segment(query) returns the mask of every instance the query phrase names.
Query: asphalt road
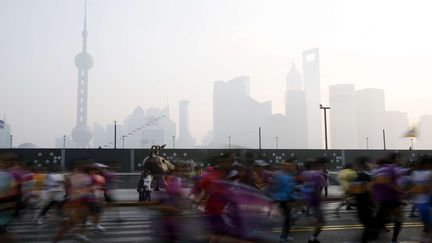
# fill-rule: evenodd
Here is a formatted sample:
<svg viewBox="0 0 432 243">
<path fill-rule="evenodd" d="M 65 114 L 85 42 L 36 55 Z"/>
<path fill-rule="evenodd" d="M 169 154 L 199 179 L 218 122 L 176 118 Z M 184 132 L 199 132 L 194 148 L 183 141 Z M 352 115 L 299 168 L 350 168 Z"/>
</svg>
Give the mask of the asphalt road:
<svg viewBox="0 0 432 243">
<path fill-rule="evenodd" d="M 92 225 L 88 225 L 87 237 L 94 242 L 114 243 L 127 242 L 161 242 L 166 232 L 166 223 L 177 228 L 179 242 L 208 242 L 207 219 L 195 209 L 187 209 L 173 221 L 159 210 L 151 207 L 114 207 L 105 209 L 101 222 L 106 228 L 106 232 L 97 232 Z M 341 210 L 339 219 L 335 216 L 334 211 L 337 203 L 326 203 L 323 207 L 326 220 L 326 225 L 319 238 L 323 242 L 358 242 L 362 230 L 362 226 L 358 223 L 355 211 L 349 211 Z M 55 211 L 50 212 L 42 225 L 35 224 L 34 219 L 35 210 L 27 210 L 20 218 L 14 221 L 9 230 L 14 236 L 18 242 L 50 242 L 53 235 L 57 230 L 61 221 L 56 215 Z M 278 242 L 280 232 L 281 218 L 277 210 L 273 210 L 270 217 L 263 215 L 261 224 L 263 227 L 257 228 L 254 234 L 258 236 L 262 242 Z M 418 242 L 422 230 L 422 226 L 417 219 L 410 219 L 406 218 L 400 237 L 400 242 Z M 293 226 L 292 231 L 293 242 L 307 242 L 312 230 L 310 218 L 302 215 Z M 383 234 L 380 240 L 373 242 L 390 242 L 391 232 Z M 76 242 L 73 233 L 68 233 L 63 242 Z"/>
</svg>

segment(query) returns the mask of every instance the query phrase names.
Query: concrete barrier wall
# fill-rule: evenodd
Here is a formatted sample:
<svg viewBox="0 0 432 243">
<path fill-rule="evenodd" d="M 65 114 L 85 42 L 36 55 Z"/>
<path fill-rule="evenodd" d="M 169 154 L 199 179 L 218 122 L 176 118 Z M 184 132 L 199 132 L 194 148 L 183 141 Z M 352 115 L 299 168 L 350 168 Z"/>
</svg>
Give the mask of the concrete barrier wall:
<svg viewBox="0 0 432 243">
<path fill-rule="evenodd" d="M 233 149 L 229 150 L 225 149 L 166 149 L 161 153 L 169 160 L 175 162 L 192 162 L 197 165 L 209 165 L 218 156 L 226 152 L 231 152 L 235 153 L 240 163 L 247 163 L 256 159 L 262 159 L 270 163 L 276 163 L 288 159 L 292 159 L 302 166 L 309 159 L 320 157 L 326 157 L 328 160 L 328 166 L 330 170 L 338 170 L 346 163 L 354 163 L 355 159 L 361 156 L 365 156 L 370 157 L 372 161 L 386 156 L 390 153 L 396 152 L 399 153 L 404 161 L 414 161 L 420 156 L 425 154 L 432 155 L 432 150 L 326 150 L 299 150 L 277 149 Z M 118 172 L 137 172 L 141 166 L 142 161 L 149 153 L 149 149 L 51 149 L 47 148 L 41 149 L 0 149 L 0 154 L 10 152 L 18 154 L 20 158 L 25 164 L 44 169 L 54 166 L 60 166 L 65 169 L 69 169 L 73 167 L 73 161 L 80 158 L 91 158 L 98 162 L 113 165 Z"/>
</svg>

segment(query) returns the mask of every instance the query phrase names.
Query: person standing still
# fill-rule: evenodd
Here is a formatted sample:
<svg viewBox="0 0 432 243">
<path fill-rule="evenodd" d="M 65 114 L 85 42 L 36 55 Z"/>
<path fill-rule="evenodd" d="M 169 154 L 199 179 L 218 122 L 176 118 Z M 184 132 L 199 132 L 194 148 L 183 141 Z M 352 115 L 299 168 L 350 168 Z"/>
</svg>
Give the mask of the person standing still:
<svg viewBox="0 0 432 243">
<path fill-rule="evenodd" d="M 142 170 L 141 175 L 139 179 L 137 187 L 137 191 L 139 194 L 139 201 L 146 201 L 146 200 L 150 201 L 151 199 L 151 190 L 152 190 L 151 186 L 153 178 L 149 170 Z"/>
<path fill-rule="evenodd" d="M 148 171 L 145 171 L 143 180 L 144 188 L 144 201 L 151 201 L 151 193 L 152 189 L 151 186 L 153 179 L 153 178 L 150 171 L 146 170 Z"/>
</svg>

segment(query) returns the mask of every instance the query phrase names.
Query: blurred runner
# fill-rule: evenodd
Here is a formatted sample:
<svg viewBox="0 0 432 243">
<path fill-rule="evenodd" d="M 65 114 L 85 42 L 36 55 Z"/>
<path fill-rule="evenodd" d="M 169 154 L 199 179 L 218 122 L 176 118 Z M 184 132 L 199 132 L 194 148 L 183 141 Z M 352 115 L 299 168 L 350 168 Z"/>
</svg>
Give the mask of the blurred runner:
<svg viewBox="0 0 432 243">
<path fill-rule="evenodd" d="M 390 218 L 394 221 L 394 229 L 392 239 L 392 243 L 396 243 L 401 230 L 402 222 L 402 215 L 401 208 L 403 191 L 397 183 L 399 176 L 400 167 L 396 166 L 397 158 L 397 154 L 393 154 L 383 161 L 383 165 L 373 171 L 373 192 L 374 198 L 378 204 L 378 211 L 374 220 L 376 224 L 375 228 L 377 236 L 381 230 L 385 229 L 385 225 Z"/>
<path fill-rule="evenodd" d="M 420 242 L 431 242 L 432 226 L 431 206 L 432 184 L 432 173 L 431 168 L 432 162 L 430 157 L 424 157 L 419 160 L 416 170 L 412 174 L 412 181 L 414 185 L 409 192 L 410 195 L 415 206 L 419 212 L 424 225 L 423 236 Z"/>
<path fill-rule="evenodd" d="M 364 227 L 364 230 L 361 239 L 361 243 L 368 242 L 371 238 L 371 234 L 373 227 L 373 221 L 374 205 L 371 196 L 370 189 L 371 175 L 369 169 L 368 162 L 368 158 L 362 157 L 357 159 L 356 167 L 357 169 L 357 176 L 353 182 L 352 180 L 350 191 L 355 200 L 355 205 L 357 209 L 358 215 L 360 221 Z"/>
<path fill-rule="evenodd" d="M 318 160 L 308 162 L 310 170 L 304 171 L 301 176 L 303 183 L 303 187 L 302 191 L 303 193 L 303 197 L 307 206 L 312 210 L 312 214 L 315 219 L 314 224 L 315 228 L 311 236 L 308 241 L 308 243 L 320 243 L 318 237 L 321 232 L 322 228 L 325 223 L 324 217 L 321 208 L 321 190 L 323 177 L 321 176 L 322 163 Z"/>
<path fill-rule="evenodd" d="M 12 154 L 2 154 L 0 157 L 0 242 L 15 242 L 14 236 L 8 232 L 8 227 L 11 222 L 15 218 L 17 205 L 17 196 L 18 192 L 17 183 L 13 175 L 7 168 L 9 165 L 10 159 L 15 156 Z"/>
<path fill-rule="evenodd" d="M 351 195 L 350 188 L 352 181 L 356 179 L 357 178 L 357 174 L 355 170 L 353 168 L 353 164 L 347 163 L 342 170 L 338 173 L 337 177 L 342 189 L 343 193 L 343 197 L 342 201 L 336 209 L 335 211 L 336 217 L 340 217 L 339 212 L 340 208 L 346 205 L 346 210 L 352 210 L 352 199 Z"/>
<path fill-rule="evenodd" d="M 277 203 L 280 209 L 284 219 L 282 230 L 280 237 L 280 242 L 286 242 L 293 239 L 293 238 L 289 236 L 291 223 L 291 211 L 292 207 L 296 200 L 293 193 L 294 193 L 295 181 L 293 176 L 295 169 L 295 165 L 292 161 L 287 161 L 282 163 L 280 170 L 276 172 L 273 176 L 273 180 L 271 192 L 270 192 L 272 197 Z"/>
<path fill-rule="evenodd" d="M 89 164 L 91 161 L 84 160 L 76 162 L 77 164 L 71 174 L 67 177 L 65 182 L 67 190 L 68 200 L 64 206 L 66 212 L 69 218 L 63 224 L 53 238 L 53 242 L 57 242 L 62 239 L 63 235 L 72 228 L 81 224 L 79 232 L 75 234 L 77 239 L 88 243 L 89 239 L 83 235 L 85 231 L 85 220 L 91 215 L 90 202 L 94 199 L 93 188 L 93 180 L 91 174 L 92 169 Z"/>
<path fill-rule="evenodd" d="M 57 167 L 53 167 L 51 172 L 45 178 L 45 182 L 47 203 L 43 207 L 39 213 L 36 220 L 37 224 L 43 224 L 43 218 L 52 206 L 56 205 L 59 213 L 61 208 L 60 207 L 65 195 L 64 186 L 64 174 L 60 173 Z"/>
</svg>

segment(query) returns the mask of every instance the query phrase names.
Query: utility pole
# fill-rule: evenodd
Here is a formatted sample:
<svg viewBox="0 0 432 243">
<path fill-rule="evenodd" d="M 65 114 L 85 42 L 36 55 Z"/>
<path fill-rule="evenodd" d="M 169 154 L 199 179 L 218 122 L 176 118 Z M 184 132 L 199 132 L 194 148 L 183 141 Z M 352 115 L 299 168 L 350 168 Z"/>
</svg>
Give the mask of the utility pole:
<svg viewBox="0 0 432 243">
<path fill-rule="evenodd" d="M 414 149 L 413 142 L 413 138 L 412 137 L 410 138 L 411 144 L 411 149 L 413 150 Z"/>
<path fill-rule="evenodd" d="M 261 127 L 259 127 L 259 148 L 261 151 Z"/>
<path fill-rule="evenodd" d="M 324 111 L 324 118 L 325 134 L 325 149 L 328 150 L 328 145 L 327 130 L 327 121 L 326 114 L 328 109 L 329 111 L 330 107 L 323 107 L 321 103 L 320 105 L 320 109 L 323 109 Z"/>
<path fill-rule="evenodd" d="M 116 149 L 116 134 L 117 130 L 116 132 L 117 128 L 117 121 L 114 121 L 114 149 Z"/>
<path fill-rule="evenodd" d="M 231 148 L 231 138 L 229 135 L 228 140 L 228 145 L 230 151 Z"/>
<path fill-rule="evenodd" d="M 275 137 L 276 149 L 278 149 L 278 137 L 277 136 Z"/>
<path fill-rule="evenodd" d="M 63 138 L 63 149 L 65 149 L 66 145 L 66 135 L 64 135 Z"/>
<path fill-rule="evenodd" d="M 384 150 L 386 150 L 386 142 L 385 129 L 382 130 L 383 138 L 383 142 Z"/>
<path fill-rule="evenodd" d="M 366 138 L 366 147 L 368 151 L 369 149 L 369 140 L 370 139 Z"/>
<path fill-rule="evenodd" d="M 175 136 L 172 136 L 173 148 L 174 150 L 175 148 Z"/>
<path fill-rule="evenodd" d="M 11 133 L 9 137 L 10 137 L 10 147 L 12 150 L 13 144 L 13 136 Z"/>
</svg>

